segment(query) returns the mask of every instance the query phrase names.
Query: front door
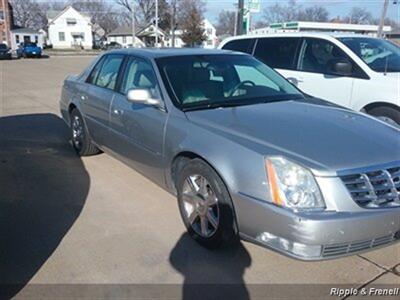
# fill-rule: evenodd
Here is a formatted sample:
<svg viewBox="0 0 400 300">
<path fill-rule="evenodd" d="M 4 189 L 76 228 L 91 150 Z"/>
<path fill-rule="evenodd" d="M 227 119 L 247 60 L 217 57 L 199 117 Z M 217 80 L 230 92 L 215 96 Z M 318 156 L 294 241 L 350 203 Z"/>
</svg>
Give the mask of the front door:
<svg viewBox="0 0 400 300">
<path fill-rule="evenodd" d="M 147 89 L 151 94 L 153 98 L 161 98 L 157 81 L 153 68 L 150 62 L 143 59 L 131 56 L 127 60 L 119 89 L 114 98 L 111 107 L 110 126 L 113 138 L 111 149 L 119 155 L 128 163 L 132 165 L 137 169 L 160 184 L 164 184 L 163 167 L 163 153 L 164 129 L 167 118 L 167 113 L 162 109 L 155 107 L 141 104 L 133 103 L 127 100 L 126 95 L 127 91 L 131 89 Z"/>
<path fill-rule="evenodd" d="M 83 85 L 79 96 L 85 118 L 89 132 L 93 140 L 100 146 L 107 146 L 107 139 L 109 132 L 109 118 L 110 106 L 115 93 L 114 90 L 116 86 L 117 79 L 124 57 L 123 55 L 106 55 L 97 64 L 90 75 L 87 83 Z"/>
<path fill-rule="evenodd" d="M 327 100 L 342 106 L 349 107 L 351 103 L 351 98 L 354 78 L 347 76 L 342 76 L 334 75 L 331 70 L 331 64 L 339 59 L 350 60 L 346 54 L 338 47 L 329 41 L 315 38 L 306 38 L 303 43 L 300 53 L 298 62 L 297 71 L 293 72 L 290 77 L 294 77 L 297 82 L 298 87 L 304 92 L 312 96 Z"/>
</svg>

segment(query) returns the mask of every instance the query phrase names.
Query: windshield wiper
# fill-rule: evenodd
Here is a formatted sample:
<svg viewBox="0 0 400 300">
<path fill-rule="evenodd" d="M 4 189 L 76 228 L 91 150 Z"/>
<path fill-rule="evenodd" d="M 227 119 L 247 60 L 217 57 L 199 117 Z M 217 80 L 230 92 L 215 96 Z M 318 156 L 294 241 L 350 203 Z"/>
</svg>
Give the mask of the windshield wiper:
<svg viewBox="0 0 400 300">
<path fill-rule="evenodd" d="M 233 107 L 251 105 L 267 103 L 279 102 L 286 101 L 304 99 L 304 97 L 297 95 L 285 95 L 285 97 L 269 98 L 270 99 L 263 97 L 256 97 L 249 99 L 244 100 L 246 101 L 219 102 L 207 103 L 200 105 L 195 105 L 186 107 L 182 107 L 182 111 L 186 112 L 187 111 L 201 110 L 208 109 L 212 109 L 226 107 Z"/>
</svg>

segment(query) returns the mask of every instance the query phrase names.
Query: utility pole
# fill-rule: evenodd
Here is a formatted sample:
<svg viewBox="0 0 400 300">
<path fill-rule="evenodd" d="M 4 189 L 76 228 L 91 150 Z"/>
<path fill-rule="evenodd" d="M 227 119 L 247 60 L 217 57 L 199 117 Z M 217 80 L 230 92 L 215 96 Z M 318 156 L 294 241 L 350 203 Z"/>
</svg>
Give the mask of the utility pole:
<svg viewBox="0 0 400 300">
<path fill-rule="evenodd" d="M 136 45 L 136 39 L 135 30 L 136 32 L 135 23 L 135 5 L 134 0 L 132 0 L 131 11 L 131 15 L 132 21 L 131 19 L 132 25 L 132 46 L 135 47 Z"/>
<path fill-rule="evenodd" d="M 383 29 L 386 15 L 389 3 L 389 0 L 384 0 L 384 2 L 380 19 L 378 30 L 378 37 L 381 38 L 383 37 Z"/>
<path fill-rule="evenodd" d="M 242 35 L 243 33 L 243 22 L 244 4 L 244 0 L 238 0 L 238 9 L 237 26 L 237 31 L 236 29 L 237 35 Z"/>
<path fill-rule="evenodd" d="M 170 28 L 171 26 L 171 39 L 172 37 L 171 47 L 174 48 L 175 46 L 175 39 L 176 15 L 176 4 L 177 6 L 176 0 L 172 0 L 171 5 L 172 6 L 171 21 Z"/>
<path fill-rule="evenodd" d="M 2 0 L 3 8 L 3 13 L 4 29 L 4 33 L 6 38 L 7 44 L 7 46 L 11 48 L 11 42 L 9 28 L 11 31 L 11 24 L 6 23 L 11 21 L 9 19 L 8 21 L 9 12 L 8 1 Z M 10 28 L 7 27 L 10 26 Z"/>
<path fill-rule="evenodd" d="M 158 47 L 159 36 L 158 31 L 158 0 L 155 0 L 155 23 L 156 31 L 155 42 L 155 46 Z"/>
</svg>

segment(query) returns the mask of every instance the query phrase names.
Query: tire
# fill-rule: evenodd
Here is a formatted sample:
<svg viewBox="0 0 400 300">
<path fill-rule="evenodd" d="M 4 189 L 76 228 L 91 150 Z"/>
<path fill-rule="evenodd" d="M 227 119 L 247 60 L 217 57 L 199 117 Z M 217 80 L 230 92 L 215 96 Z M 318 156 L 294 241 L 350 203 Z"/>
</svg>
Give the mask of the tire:
<svg viewBox="0 0 400 300">
<path fill-rule="evenodd" d="M 75 150 L 79 156 L 89 156 L 97 154 L 101 152 L 93 143 L 90 137 L 82 116 L 77 109 L 73 109 L 70 114 L 70 120 L 71 138 L 72 144 Z"/>
<path fill-rule="evenodd" d="M 399 125 L 400 125 L 400 110 L 393 107 L 387 106 L 378 106 L 368 110 L 367 113 L 389 123 L 391 123 L 391 121 L 393 121 Z"/>
<path fill-rule="evenodd" d="M 190 236 L 201 245 L 209 249 L 214 249 L 232 246 L 239 240 L 233 206 L 229 193 L 224 183 L 217 173 L 207 163 L 200 159 L 193 159 L 183 166 L 178 176 L 177 184 L 178 200 L 179 210 L 184 224 Z M 207 197 L 200 196 L 200 190 L 207 191 Z M 187 196 L 195 193 L 196 187 L 200 189 L 197 190 L 197 196 Z M 188 182 L 196 182 L 197 187 Z M 204 203 L 213 203 L 213 205 L 208 206 Z M 201 207 L 194 203 L 203 203 Z M 207 222 L 203 221 L 207 215 Z"/>
</svg>

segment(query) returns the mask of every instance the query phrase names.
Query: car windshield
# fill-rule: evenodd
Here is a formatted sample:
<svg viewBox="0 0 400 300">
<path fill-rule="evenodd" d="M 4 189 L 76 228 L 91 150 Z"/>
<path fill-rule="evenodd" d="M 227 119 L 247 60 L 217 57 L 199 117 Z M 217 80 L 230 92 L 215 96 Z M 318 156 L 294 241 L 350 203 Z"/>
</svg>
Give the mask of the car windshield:
<svg viewBox="0 0 400 300">
<path fill-rule="evenodd" d="M 304 99 L 303 94 L 287 81 L 270 68 L 250 56 L 242 55 L 220 55 L 196 55 L 161 58 L 156 60 L 162 76 L 170 96 L 176 105 L 183 110 L 212 108 L 217 107 L 246 105 L 266 102 L 281 101 L 299 99 Z"/>
<path fill-rule="evenodd" d="M 342 42 L 361 58 L 372 70 L 379 72 L 400 72 L 400 48 L 394 44 L 386 40 L 378 39 L 374 38 L 354 37 L 347 37 L 338 39 Z"/>
<path fill-rule="evenodd" d="M 26 43 L 25 46 L 30 47 L 36 47 L 37 46 L 36 43 Z"/>
<path fill-rule="evenodd" d="M 5 44 L 0 44 L 0 49 L 7 49 L 7 45 Z"/>
</svg>

